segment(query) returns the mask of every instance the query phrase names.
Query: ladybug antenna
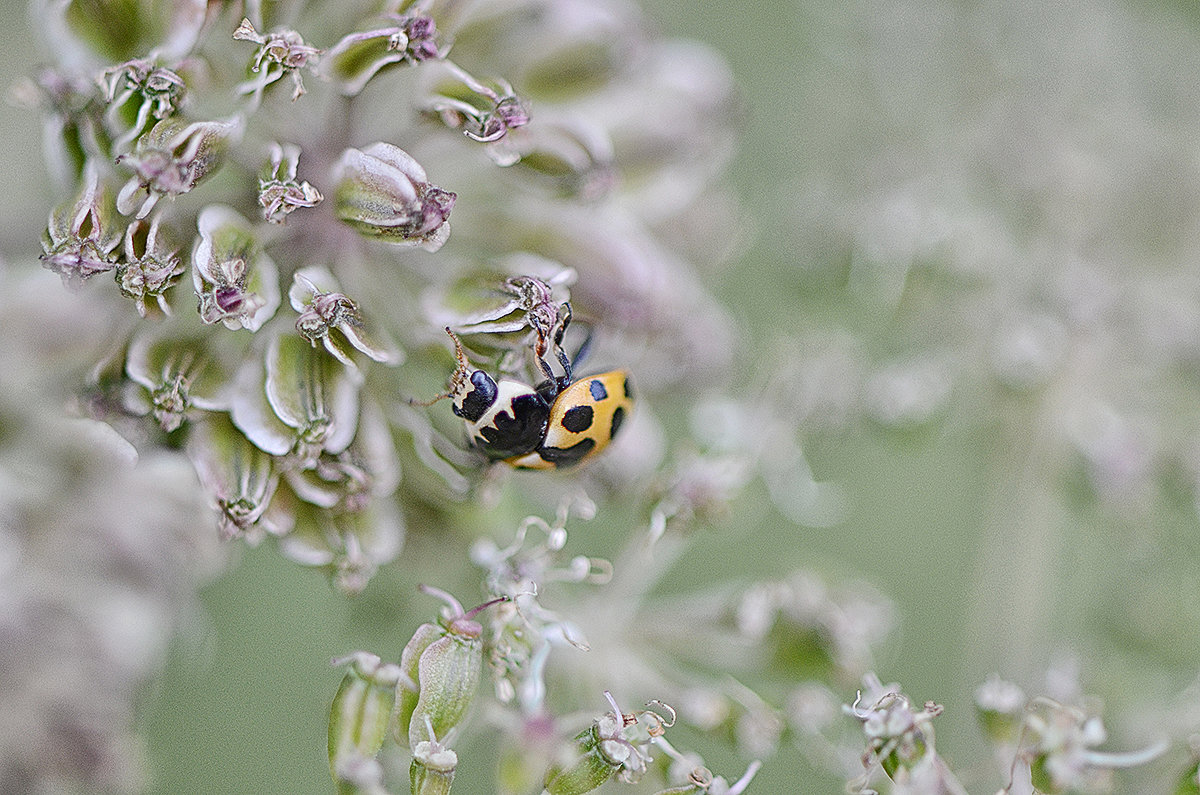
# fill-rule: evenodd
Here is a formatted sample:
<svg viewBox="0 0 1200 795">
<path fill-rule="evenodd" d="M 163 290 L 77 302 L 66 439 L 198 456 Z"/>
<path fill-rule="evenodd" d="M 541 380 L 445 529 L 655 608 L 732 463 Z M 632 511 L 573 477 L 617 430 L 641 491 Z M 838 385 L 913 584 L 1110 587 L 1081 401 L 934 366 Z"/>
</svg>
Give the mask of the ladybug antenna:
<svg viewBox="0 0 1200 795">
<path fill-rule="evenodd" d="M 451 397 L 463 389 L 469 381 L 470 367 L 461 341 L 448 325 L 445 330 L 454 343 L 457 365 L 450 377 L 449 389 L 445 392 L 439 394 L 428 400 L 422 401 L 409 397 L 407 401 L 410 405 L 429 406 L 443 399 Z"/>
</svg>

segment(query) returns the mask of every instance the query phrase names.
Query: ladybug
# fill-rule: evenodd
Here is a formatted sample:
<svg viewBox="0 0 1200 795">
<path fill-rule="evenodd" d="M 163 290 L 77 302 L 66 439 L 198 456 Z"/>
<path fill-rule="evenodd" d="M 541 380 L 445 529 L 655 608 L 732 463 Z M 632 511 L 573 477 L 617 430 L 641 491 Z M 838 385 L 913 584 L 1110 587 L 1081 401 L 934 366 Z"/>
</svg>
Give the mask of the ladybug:
<svg viewBox="0 0 1200 795">
<path fill-rule="evenodd" d="M 548 469 L 572 467 L 600 453 L 611 442 L 632 409 L 632 397 L 628 373 L 619 370 L 573 380 L 571 364 L 558 348 L 565 375 L 555 378 L 545 361 L 539 358 L 539 363 L 548 378 L 535 387 L 513 379 L 495 379 L 483 370 L 471 369 L 459 338 L 447 326 L 446 331 L 454 342 L 458 366 L 451 377 L 450 390 L 440 397 L 451 397 L 453 413 L 465 421 L 470 443 L 492 460 L 500 460 L 517 469 Z M 561 339 L 561 329 L 556 338 L 556 348 Z"/>
</svg>

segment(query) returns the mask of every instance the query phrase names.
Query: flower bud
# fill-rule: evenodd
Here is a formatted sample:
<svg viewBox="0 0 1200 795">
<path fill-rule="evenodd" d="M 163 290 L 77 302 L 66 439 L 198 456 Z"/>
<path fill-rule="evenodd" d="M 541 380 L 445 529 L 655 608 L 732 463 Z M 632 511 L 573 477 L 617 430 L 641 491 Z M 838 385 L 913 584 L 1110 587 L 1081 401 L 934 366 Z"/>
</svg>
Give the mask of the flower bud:
<svg viewBox="0 0 1200 795">
<path fill-rule="evenodd" d="M 206 0 L 177 0 L 167 3 L 156 0 L 90 0 L 86 2 L 54 2 L 39 0 L 36 5 L 43 6 L 46 13 L 62 17 L 53 23 L 53 30 L 67 39 L 55 43 L 69 51 L 72 36 L 109 62 L 122 61 L 151 50 L 167 61 L 181 58 L 193 49 L 208 17 L 208 4 Z"/>
<path fill-rule="evenodd" d="M 1026 697 L 1020 687 L 993 675 L 975 691 L 976 714 L 985 733 L 992 742 L 1000 744 L 1009 744 L 1017 741 L 1025 718 Z"/>
<path fill-rule="evenodd" d="M 111 194 L 100 181 L 95 167 L 90 165 L 85 170 L 80 191 L 76 198 L 57 207 L 51 214 L 43 242 L 44 253 L 41 258 L 45 267 L 59 274 L 65 284 L 75 287 L 94 274 L 113 269 L 117 261 L 113 251 L 122 239 L 119 219 Z"/>
<path fill-rule="evenodd" d="M 349 663 L 349 669 L 342 681 L 334 698 L 330 713 L 328 736 L 328 751 L 331 775 L 336 782 L 343 778 L 339 769 L 349 761 L 373 758 L 379 751 L 387 734 L 387 727 L 395 702 L 397 685 L 403 677 L 398 665 L 382 663 L 378 656 L 361 651 L 334 661 L 339 666 Z"/>
<path fill-rule="evenodd" d="M 444 737 L 458 725 L 471 703 L 482 672 L 482 645 L 479 624 L 470 621 L 456 622 L 446 628 L 432 624 L 424 624 L 419 628 L 402 653 L 401 667 L 417 684 L 417 691 L 402 690 L 399 709 L 399 727 L 407 732 L 407 745 L 414 750 L 419 743 L 433 740 L 430 733 L 437 737 Z"/>
<path fill-rule="evenodd" d="M 440 248 L 449 236 L 448 218 L 457 195 L 428 183 L 424 169 L 408 154 L 394 145 L 378 141 L 362 150 L 347 148 L 335 170 L 336 194 L 336 211 L 339 218 L 365 235 L 402 245 L 418 245 L 431 252 Z"/>
<path fill-rule="evenodd" d="M 228 334 L 217 334 L 193 317 L 178 324 L 156 324 L 139 328 L 131 338 L 125 354 L 125 374 L 131 382 L 143 388 L 125 398 L 126 409 L 140 415 L 152 413 L 164 432 L 174 431 L 186 421 L 200 419 L 204 412 L 227 410 L 229 403 L 229 384 L 245 353 L 243 341 Z"/>
<path fill-rule="evenodd" d="M 198 423 L 188 440 L 187 451 L 206 490 L 211 496 L 218 514 L 221 536 L 226 539 L 246 535 L 253 541 L 261 539 L 264 532 L 279 533 L 287 529 L 287 517 L 271 512 L 272 502 L 279 480 L 271 457 L 247 440 L 223 413 L 213 413 L 204 423 Z"/>
<path fill-rule="evenodd" d="M 275 313 L 280 301 L 276 265 L 262 251 L 248 222 L 233 209 L 222 205 L 212 205 L 201 211 L 198 220 L 199 235 L 193 254 L 193 280 L 202 320 L 209 325 L 221 321 L 229 329 L 243 328 L 254 332 Z"/>
<path fill-rule="evenodd" d="M 134 151 L 120 156 L 117 161 L 135 171 L 117 196 L 117 208 L 124 214 L 136 213 L 136 218 L 144 218 L 163 195 L 172 197 L 189 192 L 201 180 L 215 171 L 220 164 L 226 146 L 240 135 L 242 124 L 239 118 L 221 121 L 187 123 L 172 116 L 159 122 L 139 139 Z M 137 200 L 140 190 L 145 190 L 148 196 L 139 205 Z"/>
<path fill-rule="evenodd" d="M 614 728 L 606 723 L 602 729 L 601 722 L 606 720 L 612 723 L 612 716 L 606 716 L 572 738 L 579 758 L 570 766 L 565 768 L 552 768 L 547 775 L 545 790 L 549 795 L 581 795 L 597 788 L 610 779 L 619 765 L 615 766 L 606 758 L 601 750 L 601 730 Z"/>
<path fill-rule="evenodd" d="M 425 592 L 437 595 L 449 602 L 455 615 L 446 625 L 424 624 L 420 626 L 403 651 L 400 664 L 403 671 L 416 685 L 416 690 L 402 688 L 397 708 L 399 742 L 415 750 L 421 742 L 436 742 L 454 730 L 465 714 L 475 693 L 481 675 L 483 658 L 482 626 L 473 619 L 477 613 L 499 600 L 493 600 L 464 613 L 461 605 L 448 594 L 429 587 L 422 587 Z"/>
<path fill-rule="evenodd" d="M 437 742 L 423 741 L 413 748 L 413 760 L 410 767 L 411 794 L 416 795 L 448 795 L 453 781 L 458 760 L 455 752 Z"/>
<path fill-rule="evenodd" d="M 299 147 L 292 145 L 283 146 L 273 142 L 270 146 L 269 162 L 259 180 L 259 202 L 266 220 L 274 224 L 283 224 L 290 213 L 301 207 L 310 208 L 322 201 L 323 197 L 319 190 L 308 182 L 297 180 L 298 161 L 300 153 Z"/>
</svg>

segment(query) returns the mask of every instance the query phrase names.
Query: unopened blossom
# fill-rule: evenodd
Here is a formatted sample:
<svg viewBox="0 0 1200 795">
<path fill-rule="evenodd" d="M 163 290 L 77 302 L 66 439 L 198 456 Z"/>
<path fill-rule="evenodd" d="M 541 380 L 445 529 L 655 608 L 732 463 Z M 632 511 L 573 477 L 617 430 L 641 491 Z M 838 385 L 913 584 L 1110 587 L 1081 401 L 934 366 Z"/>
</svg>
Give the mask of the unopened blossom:
<svg viewBox="0 0 1200 795">
<path fill-rule="evenodd" d="M 221 413 L 198 425 L 188 440 L 187 452 L 216 512 L 221 536 L 225 538 L 244 537 L 252 543 L 258 543 L 268 534 L 281 535 L 290 528 L 294 520 L 277 502 L 272 511 L 272 501 L 279 484 L 279 476 L 271 457 L 254 445 Z"/>
<path fill-rule="evenodd" d="M 101 181 L 97 169 L 92 165 L 85 170 L 79 193 L 74 200 L 60 205 L 52 212 L 42 244 L 44 253 L 41 258 L 44 266 L 62 277 L 64 284 L 77 286 L 93 275 L 111 270 L 116 266 L 117 256 L 115 250 L 121 239 L 121 228 L 111 193 Z"/>
<path fill-rule="evenodd" d="M 228 410 L 231 397 L 231 381 L 245 353 L 244 341 L 238 337 L 216 333 L 214 329 L 202 325 L 199 318 L 193 317 L 191 322 L 177 326 L 165 323 L 140 328 L 131 336 L 124 353 L 124 373 L 129 382 L 121 397 L 125 411 L 140 416 L 152 415 L 163 431 L 169 433 L 181 427 L 187 422 L 206 419 L 206 412 Z"/>
<path fill-rule="evenodd" d="M 398 665 L 382 662 L 378 655 L 360 651 L 333 661 L 334 666 L 347 665 L 349 669 L 344 677 L 331 706 L 328 733 L 328 746 L 330 770 L 335 782 L 340 781 L 347 766 L 357 760 L 373 758 L 379 751 L 386 737 L 388 724 L 395 702 L 397 687 L 404 677 Z"/>
<path fill-rule="evenodd" d="M 203 209 L 198 219 L 198 235 L 193 253 L 193 281 L 202 320 L 209 324 L 221 322 L 228 328 L 256 331 L 275 313 L 280 301 L 277 270 L 273 260 L 264 253 L 249 223 L 231 207 L 214 205 Z"/>
<path fill-rule="evenodd" d="M 231 406 L 232 420 L 257 447 L 275 456 L 290 456 L 296 465 L 311 466 L 322 453 L 338 454 L 346 450 L 354 440 L 358 426 L 362 377 L 320 349 L 315 349 L 298 334 L 286 332 L 280 325 L 270 327 L 262 361 L 248 361 L 238 374 Z"/>
<path fill-rule="evenodd" d="M 10 96 L 15 105 L 41 113 L 43 157 L 50 175 L 59 187 L 73 185 L 83 174 L 89 154 L 102 151 L 104 138 L 103 101 L 93 80 L 67 70 L 47 67 L 39 70 L 36 74 L 13 85 Z"/>
<path fill-rule="evenodd" d="M 463 718 L 475 694 L 483 668 L 482 626 L 475 619 L 476 615 L 497 600 L 467 611 L 452 597 L 438 589 L 423 587 L 424 591 L 444 598 L 451 607 L 451 616 L 439 624 L 428 623 L 421 625 L 405 647 L 399 665 L 410 683 L 402 686 L 397 711 L 399 741 L 414 750 L 420 742 L 437 742 L 437 738 L 445 738 Z"/>
<path fill-rule="evenodd" d="M 334 171 L 333 180 L 336 185 L 335 202 L 338 217 L 364 235 L 396 244 L 419 246 L 431 252 L 438 251 L 449 236 L 450 228 L 447 220 L 457 196 L 428 182 L 425 171 L 408 153 L 389 143 L 378 142 L 361 149 L 346 149 Z"/>
<path fill-rule="evenodd" d="M 118 194 L 117 207 L 124 214 L 136 213 L 137 218 L 145 218 L 162 196 L 174 197 L 191 191 L 195 185 L 215 170 L 226 149 L 240 134 L 242 124 L 239 119 L 189 123 L 171 116 L 159 122 L 139 139 L 134 150 L 119 157 L 118 162 L 134 172 Z M 147 195 L 139 202 L 139 194 L 144 191 Z"/>
</svg>

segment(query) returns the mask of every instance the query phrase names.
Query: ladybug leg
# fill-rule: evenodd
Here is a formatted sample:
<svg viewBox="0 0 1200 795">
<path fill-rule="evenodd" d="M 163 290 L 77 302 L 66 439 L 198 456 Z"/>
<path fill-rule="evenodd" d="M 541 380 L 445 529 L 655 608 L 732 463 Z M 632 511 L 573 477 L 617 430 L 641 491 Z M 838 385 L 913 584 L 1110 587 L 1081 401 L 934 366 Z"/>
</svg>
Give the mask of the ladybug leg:
<svg viewBox="0 0 1200 795">
<path fill-rule="evenodd" d="M 554 335 L 554 348 L 557 358 L 565 373 L 565 382 L 569 384 L 572 378 L 573 367 L 572 363 L 565 353 L 562 346 L 564 335 L 571 322 L 573 315 L 571 306 L 569 302 L 564 302 L 560 308 L 562 319 Z"/>
</svg>

